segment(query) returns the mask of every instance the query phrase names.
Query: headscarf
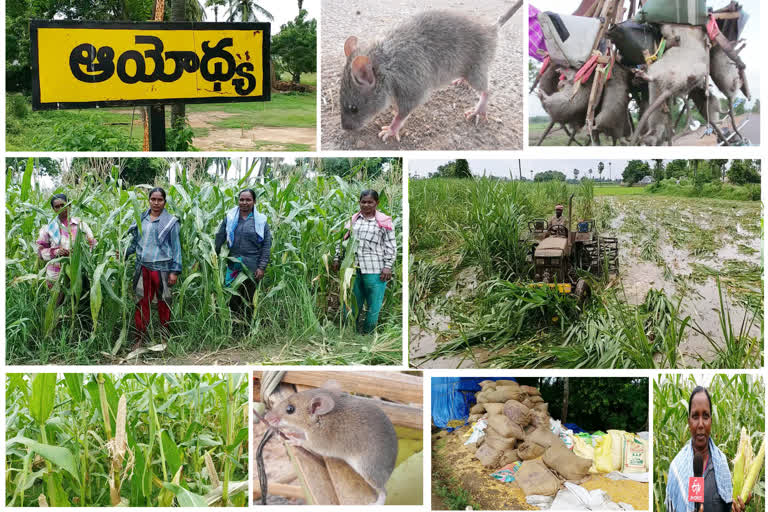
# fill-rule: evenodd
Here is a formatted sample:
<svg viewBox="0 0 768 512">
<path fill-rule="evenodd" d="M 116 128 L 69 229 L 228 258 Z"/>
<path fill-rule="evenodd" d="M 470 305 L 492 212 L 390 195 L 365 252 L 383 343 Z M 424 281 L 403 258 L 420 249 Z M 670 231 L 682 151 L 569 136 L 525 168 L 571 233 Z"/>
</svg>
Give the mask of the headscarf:
<svg viewBox="0 0 768 512">
<path fill-rule="evenodd" d="M 386 230 L 392 231 L 394 228 L 393 222 L 391 217 L 376 209 L 375 214 L 375 219 L 379 227 Z M 345 227 L 347 231 L 344 237 L 345 241 L 350 235 L 350 231 L 354 223 L 362 216 L 362 212 L 358 212 L 353 215 L 351 219 L 346 223 Z"/>
<path fill-rule="evenodd" d="M 231 248 L 234 243 L 235 233 L 240 217 L 240 209 L 238 205 L 228 211 L 226 217 L 226 225 L 227 245 Z M 261 240 L 264 236 L 264 232 L 267 219 L 266 215 L 260 213 L 253 209 L 252 212 L 255 231 Z"/>
<path fill-rule="evenodd" d="M 164 208 L 158 219 L 159 225 L 159 229 L 157 237 L 160 244 L 165 243 L 164 242 L 171 230 L 171 229 L 178 221 L 177 217 L 174 216 L 167 212 Z M 148 216 L 150 215 L 151 210 L 147 209 L 141 216 L 142 221 Z M 129 232 L 137 231 L 137 224 L 134 222 L 129 228 Z"/>
<path fill-rule="evenodd" d="M 669 469 L 665 503 L 667 511 L 678 512 L 691 512 L 694 508 L 694 503 L 687 500 L 689 478 L 693 476 L 693 450 L 691 439 L 674 458 Z M 709 461 L 713 466 L 718 493 L 726 503 L 732 503 L 732 486 L 730 470 L 726 456 L 718 449 L 710 437 L 709 442 Z"/>
</svg>

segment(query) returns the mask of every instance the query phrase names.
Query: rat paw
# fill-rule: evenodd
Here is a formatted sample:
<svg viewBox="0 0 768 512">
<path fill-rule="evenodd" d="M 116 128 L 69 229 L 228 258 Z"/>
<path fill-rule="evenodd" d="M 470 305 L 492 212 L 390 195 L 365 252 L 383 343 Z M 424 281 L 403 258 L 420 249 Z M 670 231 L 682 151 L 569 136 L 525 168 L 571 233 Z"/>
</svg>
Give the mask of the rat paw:
<svg viewBox="0 0 768 512">
<path fill-rule="evenodd" d="M 378 135 L 385 143 L 389 137 L 394 137 L 400 143 L 400 139 L 399 130 L 394 130 L 389 126 L 384 126 L 381 130 Z"/>
<path fill-rule="evenodd" d="M 478 125 L 481 118 L 486 121 L 488 120 L 488 116 L 487 111 L 478 109 L 472 109 L 465 112 L 465 119 L 471 122 L 474 117 L 476 127 Z"/>
</svg>

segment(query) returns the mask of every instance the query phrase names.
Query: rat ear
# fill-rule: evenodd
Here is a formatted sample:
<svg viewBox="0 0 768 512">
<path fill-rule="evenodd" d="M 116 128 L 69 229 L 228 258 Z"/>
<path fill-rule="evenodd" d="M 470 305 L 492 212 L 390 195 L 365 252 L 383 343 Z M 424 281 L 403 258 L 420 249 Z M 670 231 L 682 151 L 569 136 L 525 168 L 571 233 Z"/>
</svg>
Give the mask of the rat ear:
<svg viewBox="0 0 768 512">
<path fill-rule="evenodd" d="M 326 393 L 322 393 L 312 397 L 309 406 L 309 413 L 313 416 L 318 416 L 326 414 L 334 408 L 335 402 L 332 396 Z"/>
<path fill-rule="evenodd" d="M 351 66 L 352 76 L 359 85 L 372 88 L 375 84 L 375 78 L 369 57 L 365 56 L 357 56 L 352 61 Z"/>
<path fill-rule="evenodd" d="M 349 56 L 356 50 L 358 41 L 356 36 L 351 36 L 347 38 L 344 44 L 344 50 L 345 56 Z"/>
</svg>

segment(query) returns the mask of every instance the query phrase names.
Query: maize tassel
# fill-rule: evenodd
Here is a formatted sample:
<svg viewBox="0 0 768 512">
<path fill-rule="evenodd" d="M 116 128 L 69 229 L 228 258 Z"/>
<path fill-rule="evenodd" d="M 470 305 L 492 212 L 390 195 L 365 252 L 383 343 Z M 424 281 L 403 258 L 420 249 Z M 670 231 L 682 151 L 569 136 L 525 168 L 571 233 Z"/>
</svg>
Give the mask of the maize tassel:
<svg viewBox="0 0 768 512">
<path fill-rule="evenodd" d="M 760 474 L 764 463 L 765 453 L 765 445 L 766 435 L 764 434 L 760 448 L 749 469 L 741 490 L 740 497 L 742 501 L 746 501 L 754 486 Z"/>
</svg>

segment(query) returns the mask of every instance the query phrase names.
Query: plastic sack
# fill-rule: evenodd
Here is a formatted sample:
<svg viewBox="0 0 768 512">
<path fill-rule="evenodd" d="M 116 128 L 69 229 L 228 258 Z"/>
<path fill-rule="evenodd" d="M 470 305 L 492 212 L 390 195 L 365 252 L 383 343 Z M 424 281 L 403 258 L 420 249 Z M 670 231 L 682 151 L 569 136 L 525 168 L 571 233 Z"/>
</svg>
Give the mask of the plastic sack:
<svg viewBox="0 0 768 512">
<path fill-rule="evenodd" d="M 573 453 L 583 458 L 588 459 L 593 461 L 593 463 L 589 470 L 590 473 L 596 473 L 598 472 L 594 464 L 594 448 L 591 443 L 591 437 L 588 437 L 589 441 L 586 440 L 577 434 L 577 435 L 572 436 L 573 448 Z"/>
<path fill-rule="evenodd" d="M 666 23 L 696 25 L 705 25 L 707 21 L 707 13 L 706 0 L 648 0 L 636 16 L 635 20 L 642 23 L 646 22 L 651 23 Z"/>
<path fill-rule="evenodd" d="M 626 432 L 621 430 L 608 430 L 607 432 L 612 440 L 612 447 L 611 451 L 612 459 L 612 464 L 613 470 L 619 470 L 620 472 L 623 463 L 624 453 L 624 441 Z"/>
<path fill-rule="evenodd" d="M 471 431 L 469 432 L 469 436 L 468 440 L 463 444 L 465 445 L 475 443 L 486 434 L 484 432 L 487 427 L 487 422 L 483 418 L 472 425 Z"/>
<path fill-rule="evenodd" d="M 622 467 L 621 471 L 624 473 L 637 473 L 646 471 L 647 463 L 647 446 L 646 442 L 632 434 L 626 434 L 624 442 L 624 455 L 622 461 Z"/>
<path fill-rule="evenodd" d="M 600 473 L 609 473 L 613 471 L 617 471 L 619 468 L 613 466 L 612 445 L 612 437 L 608 435 L 600 437 L 594 449 L 594 455 L 593 459 L 596 470 Z"/>
<path fill-rule="evenodd" d="M 571 68 L 578 69 L 590 58 L 593 46 L 601 26 L 600 20 L 596 18 L 577 16 L 562 15 L 551 12 L 538 13 L 538 19 L 549 55 L 553 63 Z"/>
</svg>

